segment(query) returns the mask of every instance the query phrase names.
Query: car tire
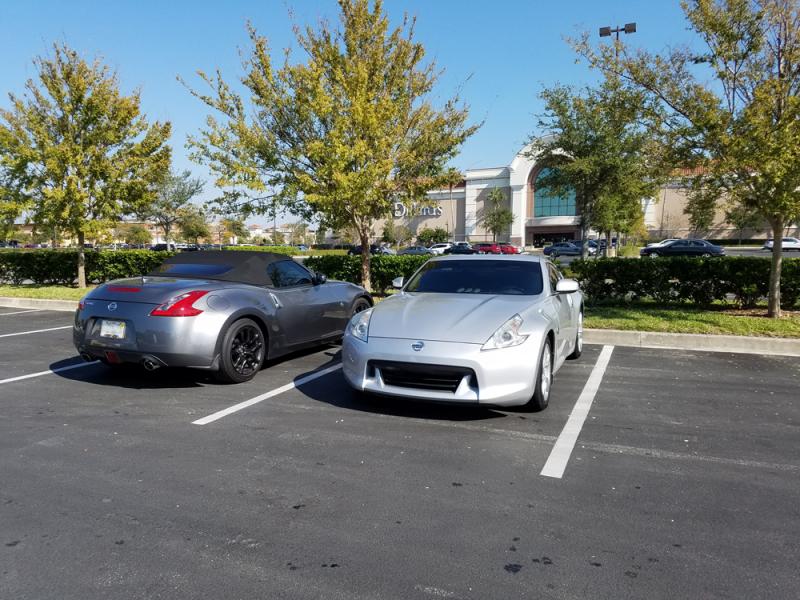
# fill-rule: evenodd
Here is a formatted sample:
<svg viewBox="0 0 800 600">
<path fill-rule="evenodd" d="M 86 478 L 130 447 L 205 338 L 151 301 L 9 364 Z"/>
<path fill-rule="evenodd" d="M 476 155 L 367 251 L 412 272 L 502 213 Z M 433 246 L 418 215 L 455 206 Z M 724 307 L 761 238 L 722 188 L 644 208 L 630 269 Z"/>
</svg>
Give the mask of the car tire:
<svg viewBox="0 0 800 600">
<path fill-rule="evenodd" d="M 551 342 L 548 336 L 543 346 L 542 352 L 539 358 L 539 367 L 535 381 L 533 395 L 526 405 L 526 409 L 537 412 L 543 410 L 548 407 L 550 392 L 552 385 L 553 372 Z"/>
<path fill-rule="evenodd" d="M 649 257 L 652 258 L 659 258 L 659 253 L 655 252 L 651 252 L 650 254 L 649 252 Z"/>
<path fill-rule="evenodd" d="M 365 310 L 370 309 L 371 305 L 369 301 L 362 297 L 357 299 L 354 303 L 351 310 L 350 317 L 351 318 L 356 314 Z"/>
<path fill-rule="evenodd" d="M 221 348 L 220 365 L 215 377 L 220 381 L 227 383 L 241 383 L 253 379 L 263 364 L 266 352 L 266 340 L 263 332 L 256 322 L 247 318 L 236 320 L 224 333 Z"/>
<path fill-rule="evenodd" d="M 571 360 L 578 359 L 582 355 L 583 341 L 583 311 L 581 310 L 578 316 L 578 326 L 576 334 L 575 346 L 573 351 L 567 358 Z"/>
<path fill-rule="evenodd" d="M 712 255 L 709 253 L 703 253 L 701 256 L 701 257 L 706 258 L 710 258 Z"/>
</svg>

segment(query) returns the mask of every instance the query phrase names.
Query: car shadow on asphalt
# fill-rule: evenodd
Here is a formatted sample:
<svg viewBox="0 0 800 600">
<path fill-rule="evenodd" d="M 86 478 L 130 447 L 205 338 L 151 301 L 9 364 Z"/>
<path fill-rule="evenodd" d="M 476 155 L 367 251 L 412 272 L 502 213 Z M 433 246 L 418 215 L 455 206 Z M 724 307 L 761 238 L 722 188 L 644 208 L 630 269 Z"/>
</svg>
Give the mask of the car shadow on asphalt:
<svg viewBox="0 0 800 600">
<path fill-rule="evenodd" d="M 99 362 L 91 365 L 83 363 L 76 356 L 51 363 L 48 368 L 54 371 L 56 375 L 65 379 L 92 384 L 129 389 L 173 389 L 207 387 L 217 387 L 224 388 L 232 384 L 217 381 L 213 372 L 199 369 L 181 368 L 161 368 L 154 371 L 147 371 L 138 364 L 129 363 L 113 366 L 105 365 Z M 269 369 L 292 360 L 301 359 L 324 351 L 324 355 L 330 359 L 324 364 L 310 371 L 303 372 L 304 377 L 316 371 L 330 366 L 339 360 L 339 346 L 318 346 L 288 354 L 265 362 L 257 378 L 269 373 Z M 85 364 L 85 368 L 75 368 L 61 371 L 57 369 Z"/>
<path fill-rule="evenodd" d="M 323 377 L 301 385 L 297 389 L 309 399 L 349 410 L 399 417 L 446 421 L 478 421 L 509 417 L 504 413 L 491 408 L 456 404 L 435 403 L 361 393 L 354 390 L 347 384 L 341 371 L 336 371 Z M 296 377 L 295 383 L 315 372 L 338 362 L 340 352 L 336 352 L 330 363 Z"/>
</svg>

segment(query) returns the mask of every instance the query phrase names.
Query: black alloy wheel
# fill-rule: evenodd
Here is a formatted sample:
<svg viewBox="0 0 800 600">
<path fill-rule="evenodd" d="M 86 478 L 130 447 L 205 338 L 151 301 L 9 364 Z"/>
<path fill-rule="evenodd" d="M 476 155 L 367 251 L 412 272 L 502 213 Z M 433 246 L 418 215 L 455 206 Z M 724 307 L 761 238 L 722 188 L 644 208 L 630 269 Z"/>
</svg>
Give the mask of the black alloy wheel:
<svg viewBox="0 0 800 600">
<path fill-rule="evenodd" d="M 364 298 L 358 298 L 355 302 L 352 309 L 351 313 L 351 317 L 356 314 L 368 309 L 372 306 L 369 301 Z"/>
<path fill-rule="evenodd" d="M 239 383 L 251 380 L 261 368 L 265 355 L 265 338 L 261 329 L 253 320 L 244 318 L 235 322 L 229 327 L 224 336 L 221 351 L 220 367 L 216 377 L 222 381 L 232 383 Z"/>
</svg>

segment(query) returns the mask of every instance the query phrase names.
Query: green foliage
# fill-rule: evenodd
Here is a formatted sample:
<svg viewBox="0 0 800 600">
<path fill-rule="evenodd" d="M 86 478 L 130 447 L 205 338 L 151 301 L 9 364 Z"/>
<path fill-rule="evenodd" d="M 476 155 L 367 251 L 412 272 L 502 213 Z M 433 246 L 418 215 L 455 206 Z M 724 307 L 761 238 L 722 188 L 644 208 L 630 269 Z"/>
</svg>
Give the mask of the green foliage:
<svg viewBox="0 0 800 600">
<path fill-rule="evenodd" d="M 292 246 L 280 245 L 256 246 L 245 245 L 247 246 L 224 246 L 223 250 L 244 251 L 252 251 L 267 252 L 292 256 L 299 254 L 298 249 Z"/>
<path fill-rule="evenodd" d="M 622 46 L 590 48 L 588 33 L 577 45 L 593 66 L 621 75 L 659 104 L 665 115 L 665 147 L 672 150 L 673 159 L 681 166 L 693 167 L 689 179 L 693 192 L 689 208 L 695 227 L 706 228 L 715 205 L 722 202 L 754 212 L 770 224 L 775 242 L 770 274 L 769 315 L 780 316 L 781 271 L 782 265 L 780 240 L 785 226 L 800 214 L 800 68 L 800 4 L 795 0 L 686 0 L 682 5 L 690 27 L 705 47 L 698 51 L 688 47 L 676 47 L 663 54 L 652 54 L 644 50 L 630 51 Z"/>
<path fill-rule="evenodd" d="M 39 284 L 73 285 L 77 280 L 77 252 L 70 250 L 5 250 L 0 253 L 0 280 L 20 284 L 29 280 Z M 86 253 L 86 277 L 88 281 L 98 283 L 114 279 L 143 275 L 152 271 L 174 253 L 145 250 L 128 250 L 126 251 L 94 251 Z"/>
<path fill-rule="evenodd" d="M 126 224 L 118 228 L 116 233 L 118 238 L 123 240 L 125 243 L 133 245 L 141 245 L 150 244 L 152 237 L 150 231 L 144 226 L 137 224 Z"/>
<path fill-rule="evenodd" d="M 181 173 L 169 173 L 160 181 L 153 186 L 153 199 L 137 212 L 140 219 L 153 221 L 163 229 L 165 241 L 172 242 L 172 231 L 175 225 L 180 223 L 186 210 L 191 210 L 191 200 L 202 192 L 204 185 L 201 179 L 192 178 L 190 171 L 186 170 Z"/>
<path fill-rule="evenodd" d="M 178 225 L 180 229 L 180 236 L 183 240 L 198 243 L 200 238 L 206 239 L 210 239 L 212 235 L 210 227 L 203 212 L 199 208 L 192 206 L 184 208 L 179 214 Z"/>
<path fill-rule="evenodd" d="M 435 228 L 425 228 L 417 232 L 417 242 L 421 245 L 428 247 L 436 243 L 443 243 L 447 242 L 450 236 L 449 232 L 445 229 L 440 227 Z"/>
<path fill-rule="evenodd" d="M 402 276 L 407 279 L 423 264 L 430 258 L 426 256 L 404 255 L 378 255 L 372 257 L 370 276 L 375 292 L 384 292 L 390 288 L 394 278 Z M 304 264 L 307 268 L 325 274 L 328 278 L 361 284 L 360 257 L 344 255 L 312 256 L 305 260 Z"/>
<path fill-rule="evenodd" d="M 321 22 L 317 29 L 296 27 L 297 46 L 307 53 L 303 61 L 287 55 L 281 67 L 275 69 L 266 39 L 249 29 L 253 50 L 245 62 L 246 73 L 241 82 L 247 89 L 247 100 L 226 83 L 218 72 L 215 78 L 199 73 L 211 89 L 210 94 L 192 92 L 222 117 L 209 117 L 207 130 L 189 140 L 194 159 L 210 167 L 218 186 L 230 190 L 223 196 L 222 205 L 247 212 L 271 211 L 276 200 L 307 217 L 317 214 L 332 228 L 353 227 L 362 246 L 368 246 L 374 221 L 390 214 L 394 202 L 423 200 L 428 190 L 446 185 L 454 176 L 447 163 L 477 127 L 466 125 L 468 112 L 457 96 L 443 101 L 431 97 L 441 71 L 432 62 L 424 63 L 424 48 L 413 39 L 413 21 L 404 20 L 402 25 L 392 30 L 381 0 L 340 0 L 340 26 Z M 369 287 L 369 252 L 362 254 L 362 278 Z"/>
<path fill-rule="evenodd" d="M 10 95 L 10 109 L 0 109 L 0 194 L 4 198 L 2 217 L 25 211 L 33 222 L 47 230 L 57 229 L 73 234 L 78 238 L 79 250 L 75 256 L 80 287 L 85 285 L 83 265 L 83 242 L 114 226 L 123 215 L 135 212 L 150 201 L 153 183 L 160 180 L 168 170 L 171 150 L 166 144 L 171 125 L 158 123 L 150 125 L 140 111 L 140 98 L 138 92 L 126 97 L 120 91 L 117 76 L 98 61 L 89 64 L 68 46 L 56 44 L 51 57 L 35 59 L 38 83 L 31 79 L 26 83 L 24 96 Z"/>
<path fill-rule="evenodd" d="M 388 219 L 385 223 L 383 229 L 381 240 L 385 243 L 391 245 L 395 245 L 397 242 L 396 231 L 395 233 L 396 227 L 393 219 Z"/>
<path fill-rule="evenodd" d="M 688 258 L 675 257 L 668 258 L 632 260 L 628 259 L 600 259 L 588 261 L 574 261 L 569 268 L 570 274 L 580 282 L 589 303 L 623 303 L 649 299 L 662 303 L 690 303 L 704 307 L 716 302 L 730 302 L 729 297 L 740 307 L 750 308 L 768 295 L 770 267 L 770 261 L 759 257 Z M 784 308 L 794 307 L 800 298 L 800 259 L 787 259 L 785 263 L 784 276 L 782 282 L 782 296 Z"/>
<path fill-rule="evenodd" d="M 565 86 L 556 86 L 542 91 L 541 96 L 545 103 L 545 112 L 540 118 L 539 127 L 550 136 L 532 138 L 531 156 L 549 168 L 536 179 L 538 185 L 561 197 L 574 193 L 584 239 L 589 228 L 593 227 L 604 233 L 614 231 L 632 231 L 642 219 L 641 198 L 653 196 L 664 176 L 665 166 L 659 145 L 643 122 L 649 117 L 656 118 L 658 114 L 643 93 L 626 88 L 617 77 L 608 75 L 600 87 L 585 89 L 579 92 Z"/>
<path fill-rule="evenodd" d="M 505 233 L 510 227 L 514 220 L 514 213 L 508 208 L 505 196 L 501 189 L 494 187 L 488 195 L 486 202 L 490 207 L 485 211 L 482 219 L 484 227 L 493 234 L 493 241 L 496 241 L 498 235 Z"/>
</svg>

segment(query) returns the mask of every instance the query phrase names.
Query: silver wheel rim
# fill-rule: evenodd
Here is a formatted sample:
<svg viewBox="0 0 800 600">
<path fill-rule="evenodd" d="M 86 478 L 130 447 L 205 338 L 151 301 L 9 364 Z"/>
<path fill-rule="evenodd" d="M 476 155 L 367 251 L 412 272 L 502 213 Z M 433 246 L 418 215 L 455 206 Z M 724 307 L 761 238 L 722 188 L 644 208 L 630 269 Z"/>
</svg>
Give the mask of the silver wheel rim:
<svg viewBox="0 0 800 600">
<path fill-rule="evenodd" d="M 550 345 L 547 343 L 544 350 L 542 358 L 541 377 L 540 389 L 543 401 L 549 399 L 549 394 L 551 383 L 552 374 Z"/>
<path fill-rule="evenodd" d="M 579 352 L 582 352 L 583 338 L 583 312 L 579 313 L 578 321 L 577 338 L 576 347 Z"/>
</svg>

